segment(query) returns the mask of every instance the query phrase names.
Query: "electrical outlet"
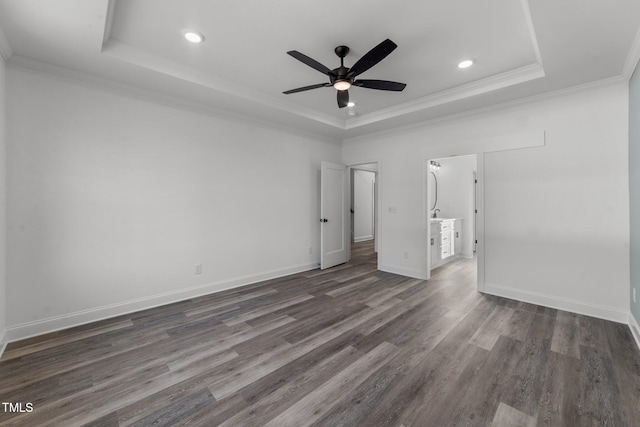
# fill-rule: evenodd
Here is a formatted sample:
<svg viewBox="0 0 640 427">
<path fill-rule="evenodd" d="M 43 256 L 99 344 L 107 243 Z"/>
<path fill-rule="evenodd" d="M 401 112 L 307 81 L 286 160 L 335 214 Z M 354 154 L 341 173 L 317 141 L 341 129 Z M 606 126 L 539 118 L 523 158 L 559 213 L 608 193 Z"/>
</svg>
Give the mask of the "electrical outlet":
<svg viewBox="0 0 640 427">
<path fill-rule="evenodd" d="M 202 264 L 196 264 L 195 267 L 195 274 L 201 274 L 202 272 Z"/>
<path fill-rule="evenodd" d="M 632 294 L 633 302 L 636 303 L 636 288 L 634 288 L 636 287 L 632 288 Z"/>
</svg>

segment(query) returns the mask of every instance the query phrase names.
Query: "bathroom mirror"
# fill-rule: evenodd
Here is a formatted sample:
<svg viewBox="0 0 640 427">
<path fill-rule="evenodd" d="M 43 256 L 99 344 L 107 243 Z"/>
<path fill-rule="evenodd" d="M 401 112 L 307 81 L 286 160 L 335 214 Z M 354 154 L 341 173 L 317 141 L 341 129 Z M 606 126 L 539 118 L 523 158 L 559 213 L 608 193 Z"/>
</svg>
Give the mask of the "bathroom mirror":
<svg viewBox="0 0 640 427">
<path fill-rule="evenodd" d="M 436 209 L 438 198 L 438 186 L 436 174 L 432 171 L 430 171 L 430 173 L 433 177 L 433 179 L 429 180 L 430 187 L 429 188 L 430 200 L 432 201 L 430 209 L 432 212 L 435 208 Z"/>
</svg>

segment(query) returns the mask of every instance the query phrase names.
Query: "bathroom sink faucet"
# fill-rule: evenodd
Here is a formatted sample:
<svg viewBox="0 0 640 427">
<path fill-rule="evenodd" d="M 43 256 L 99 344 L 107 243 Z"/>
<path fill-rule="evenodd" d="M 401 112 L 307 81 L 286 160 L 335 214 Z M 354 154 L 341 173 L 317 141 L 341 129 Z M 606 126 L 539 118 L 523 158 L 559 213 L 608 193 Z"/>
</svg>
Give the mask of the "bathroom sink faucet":
<svg viewBox="0 0 640 427">
<path fill-rule="evenodd" d="M 433 213 L 432 218 L 437 218 L 437 212 L 441 211 L 439 210 L 441 209 L 435 209 Z"/>
</svg>

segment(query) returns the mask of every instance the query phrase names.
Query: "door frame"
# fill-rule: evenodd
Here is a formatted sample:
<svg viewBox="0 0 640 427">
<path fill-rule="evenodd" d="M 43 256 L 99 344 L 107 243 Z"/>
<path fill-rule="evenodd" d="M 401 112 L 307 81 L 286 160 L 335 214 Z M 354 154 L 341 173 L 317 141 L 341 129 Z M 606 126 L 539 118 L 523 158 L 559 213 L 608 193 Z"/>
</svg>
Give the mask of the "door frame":
<svg viewBox="0 0 640 427">
<path fill-rule="evenodd" d="M 377 166 L 375 170 L 367 168 L 362 168 L 358 166 L 349 167 L 351 181 L 350 195 L 351 209 L 355 209 L 355 172 L 359 171 L 371 173 L 374 175 L 374 180 L 372 189 L 372 204 L 371 208 L 372 220 L 372 234 L 374 242 L 377 232 L 376 228 L 377 214 L 377 197 L 375 185 L 378 177 Z M 355 212 L 351 212 L 351 243 L 355 242 L 354 230 L 355 226 Z"/>
<path fill-rule="evenodd" d="M 369 161 L 363 161 L 352 164 L 347 164 L 348 173 L 347 174 L 349 182 L 348 183 L 349 199 L 353 199 L 353 193 L 352 170 L 363 170 L 373 172 L 376 174 L 375 180 L 374 211 L 374 251 L 377 253 L 380 247 L 379 219 L 381 210 L 381 201 L 382 197 L 381 193 L 382 185 L 381 186 L 382 178 L 382 163 L 380 159 L 373 159 Z M 351 237 L 353 230 L 350 229 L 348 234 L 349 236 L 349 243 L 347 247 L 347 257 L 349 261 L 351 258 Z M 360 168 L 357 166 L 367 165 L 369 164 L 377 164 L 377 170 L 375 171 L 365 168 Z M 375 268 L 379 269 L 379 260 Z M 349 226 L 351 228 L 351 220 L 348 220 Z"/>
<path fill-rule="evenodd" d="M 484 152 L 475 153 L 457 154 L 455 156 L 476 155 L 477 160 L 476 177 L 477 181 L 476 192 L 476 207 L 477 211 L 476 218 L 476 230 L 477 242 L 476 246 L 477 268 L 477 290 L 484 293 L 485 287 L 485 249 L 484 208 Z M 431 229 L 429 217 L 430 208 L 429 203 L 428 175 L 430 171 L 429 165 L 432 159 L 451 157 L 452 156 L 433 156 L 423 160 L 422 176 L 423 196 L 423 262 L 423 276 L 425 280 L 429 280 L 431 276 L 430 272 L 431 268 L 431 252 L 430 237 Z"/>
</svg>

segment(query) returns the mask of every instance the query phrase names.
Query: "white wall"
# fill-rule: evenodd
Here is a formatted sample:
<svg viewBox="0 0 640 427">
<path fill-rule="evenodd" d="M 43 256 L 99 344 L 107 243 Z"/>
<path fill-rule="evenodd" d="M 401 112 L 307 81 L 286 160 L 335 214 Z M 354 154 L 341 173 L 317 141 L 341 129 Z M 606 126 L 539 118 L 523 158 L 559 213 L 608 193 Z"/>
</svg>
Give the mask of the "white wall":
<svg viewBox="0 0 640 427">
<path fill-rule="evenodd" d="M 487 111 L 474 115 L 396 132 L 346 141 L 343 150 L 343 163 L 352 164 L 372 158 L 380 159 L 381 178 L 379 182 L 381 202 L 379 267 L 386 270 L 420 277 L 424 275 L 427 242 L 425 229 L 426 205 L 423 187 L 426 160 L 456 154 L 485 153 L 481 160 L 484 165 L 485 208 L 484 275 L 487 292 L 620 321 L 627 322 L 629 307 L 629 223 L 627 145 L 627 88 L 625 84 L 609 84 Z M 536 142 L 536 135 L 544 131 L 544 144 Z M 508 150 L 519 146 L 537 146 L 530 148 Z"/>
<path fill-rule="evenodd" d="M 353 196 L 354 200 L 354 241 L 357 242 L 374 239 L 374 193 L 375 173 L 362 170 L 354 170 L 353 178 L 354 180 L 353 188 L 354 192 Z"/>
<path fill-rule="evenodd" d="M 5 135 L 6 123 L 6 68 L 4 60 L 0 55 L 0 357 L 6 342 L 6 307 L 7 309 L 6 300 L 6 139 Z"/>
<path fill-rule="evenodd" d="M 474 189 L 473 174 L 477 168 L 477 155 L 470 155 L 436 159 L 441 165 L 441 169 L 435 172 L 438 182 L 438 200 L 437 207 L 440 211 L 438 216 L 445 218 L 462 218 L 463 236 L 462 256 L 473 257 L 473 231 Z M 434 206 L 430 202 L 429 207 Z"/>
<path fill-rule="evenodd" d="M 321 160 L 340 161 L 340 147 L 337 142 L 166 106 L 17 67 L 8 68 L 8 301 L 8 329 L 11 340 L 92 320 L 317 266 L 319 247 L 319 172 Z M 194 275 L 194 265 L 202 263 L 202 275 Z"/>
</svg>

